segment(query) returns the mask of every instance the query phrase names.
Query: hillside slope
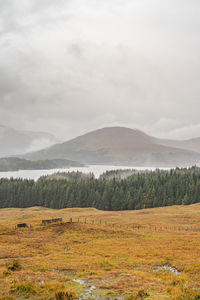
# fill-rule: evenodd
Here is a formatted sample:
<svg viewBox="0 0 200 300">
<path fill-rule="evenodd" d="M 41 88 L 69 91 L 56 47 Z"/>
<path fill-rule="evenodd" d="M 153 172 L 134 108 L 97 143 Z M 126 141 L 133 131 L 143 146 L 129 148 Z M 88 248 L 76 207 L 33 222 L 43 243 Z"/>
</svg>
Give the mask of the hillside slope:
<svg viewBox="0 0 200 300">
<path fill-rule="evenodd" d="M 94 131 L 93 131 L 61 144 L 57 144 L 44 150 L 39 151 L 27 154 L 25 157 L 32 160 L 61 158 L 73 160 L 88 164 L 108 164 L 121 165 L 144 166 L 186 166 L 196 164 L 200 161 L 200 153 L 192 151 L 172 147 L 159 144 L 153 138 L 138 130 L 120 127 L 108 127 Z"/>
<path fill-rule="evenodd" d="M 0 172 L 14 171 L 23 170 L 40 170 L 55 169 L 60 168 L 79 167 L 83 167 L 84 165 L 80 163 L 77 162 L 64 159 L 58 159 L 44 160 L 32 161 L 25 159 L 14 157 L 8 157 L 6 158 L 0 158 Z"/>
</svg>

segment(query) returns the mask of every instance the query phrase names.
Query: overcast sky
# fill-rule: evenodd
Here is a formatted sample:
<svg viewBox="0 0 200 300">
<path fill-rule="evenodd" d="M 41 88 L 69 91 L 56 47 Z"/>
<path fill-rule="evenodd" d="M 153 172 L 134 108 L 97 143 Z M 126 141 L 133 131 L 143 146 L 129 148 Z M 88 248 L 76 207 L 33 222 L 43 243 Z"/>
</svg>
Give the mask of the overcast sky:
<svg viewBox="0 0 200 300">
<path fill-rule="evenodd" d="M 20 129 L 47 131 L 64 140 L 101 127 L 117 125 L 140 129 L 158 137 L 185 138 L 200 136 L 200 0 L 192 0 L 51 0 L 0 0 L 0 123 Z"/>
</svg>

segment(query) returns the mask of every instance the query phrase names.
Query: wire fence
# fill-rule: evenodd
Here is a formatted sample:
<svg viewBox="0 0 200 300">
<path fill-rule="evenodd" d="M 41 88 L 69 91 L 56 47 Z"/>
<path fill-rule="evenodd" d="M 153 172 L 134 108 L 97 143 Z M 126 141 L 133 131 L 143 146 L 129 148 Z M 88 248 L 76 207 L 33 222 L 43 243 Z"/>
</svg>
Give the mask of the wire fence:
<svg viewBox="0 0 200 300">
<path fill-rule="evenodd" d="M 70 218 L 68 222 L 71 223 L 85 224 L 92 225 L 100 226 L 118 229 L 142 230 L 146 230 L 158 232 L 165 231 L 178 231 L 176 232 L 182 231 L 186 232 L 187 231 L 196 232 L 200 232 L 200 225 L 184 225 L 186 226 L 177 225 L 169 226 L 165 224 L 156 224 L 152 225 L 148 224 L 126 224 L 118 223 L 106 220 L 99 219 L 83 218 Z"/>
<path fill-rule="evenodd" d="M 170 225 L 170 226 L 166 224 L 148 224 L 130 223 L 124 224 L 126 223 L 121 223 L 115 222 L 111 220 L 104 220 L 96 218 L 91 218 L 83 217 L 73 218 L 71 217 L 67 219 L 58 218 L 56 219 L 50 219 L 45 222 L 42 219 L 40 224 L 35 224 L 34 222 L 34 225 L 25 223 L 21 224 L 18 224 L 14 226 L 15 230 L 17 229 L 21 229 L 22 228 L 18 225 L 25 225 L 21 227 L 23 227 L 28 228 L 32 230 L 39 226 L 47 226 L 59 224 L 73 224 L 88 225 L 96 227 L 108 228 L 114 230 L 123 230 L 138 231 L 161 232 L 196 232 L 200 232 L 200 224 L 190 225 Z M 48 221 L 51 220 L 51 222 Z"/>
</svg>

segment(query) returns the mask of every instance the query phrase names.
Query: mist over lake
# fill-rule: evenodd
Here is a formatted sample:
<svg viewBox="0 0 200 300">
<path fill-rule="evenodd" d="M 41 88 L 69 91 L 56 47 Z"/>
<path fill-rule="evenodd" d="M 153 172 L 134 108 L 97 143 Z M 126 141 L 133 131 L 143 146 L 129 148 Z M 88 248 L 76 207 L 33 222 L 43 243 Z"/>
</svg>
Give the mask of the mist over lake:
<svg viewBox="0 0 200 300">
<path fill-rule="evenodd" d="M 85 173 L 93 173 L 96 178 L 97 178 L 103 173 L 107 171 L 115 170 L 120 169 L 126 169 L 147 170 L 152 170 L 158 169 L 158 168 L 155 167 L 134 167 L 120 166 L 100 165 L 89 165 L 85 167 L 80 167 L 64 168 L 45 170 L 24 170 L 16 171 L 4 172 L 0 172 L 0 178 L 16 178 L 31 179 L 38 180 L 41 176 L 48 175 L 59 172 L 68 172 L 79 171 Z M 160 168 L 159 169 L 163 169 L 167 170 L 170 168 L 166 168 L 162 167 L 164 168 Z"/>
</svg>

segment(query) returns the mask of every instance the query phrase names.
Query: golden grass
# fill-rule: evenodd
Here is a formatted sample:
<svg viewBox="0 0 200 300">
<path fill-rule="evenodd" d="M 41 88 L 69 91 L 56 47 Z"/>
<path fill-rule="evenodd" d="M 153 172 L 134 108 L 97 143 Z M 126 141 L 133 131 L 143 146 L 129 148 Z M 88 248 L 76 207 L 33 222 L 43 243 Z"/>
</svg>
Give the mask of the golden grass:
<svg viewBox="0 0 200 300">
<path fill-rule="evenodd" d="M 59 297 L 66 299 L 75 299 L 83 293 L 87 293 L 87 286 L 96 285 L 94 294 L 104 296 L 112 298 L 112 295 L 123 295 L 129 299 L 199 299 L 200 283 L 200 230 L 200 204 L 186 206 L 178 206 L 140 210 L 136 211 L 104 212 L 92 208 L 82 209 L 78 208 L 70 209 L 54 210 L 37 207 L 25 209 L 0 209 L 0 299 L 55 299 Z M 41 225 L 41 220 L 53 217 L 62 217 L 64 222 L 60 224 Z M 25 222 L 32 225 L 32 229 L 14 229 L 15 225 L 21 222 Z M 180 272 L 176 274 L 167 269 L 163 269 L 162 266 L 170 266 L 175 268 Z M 73 281 L 78 278 L 85 279 L 85 286 Z M 71 217 L 74 223 L 68 223 Z M 78 218 L 83 223 L 77 223 Z"/>
</svg>

